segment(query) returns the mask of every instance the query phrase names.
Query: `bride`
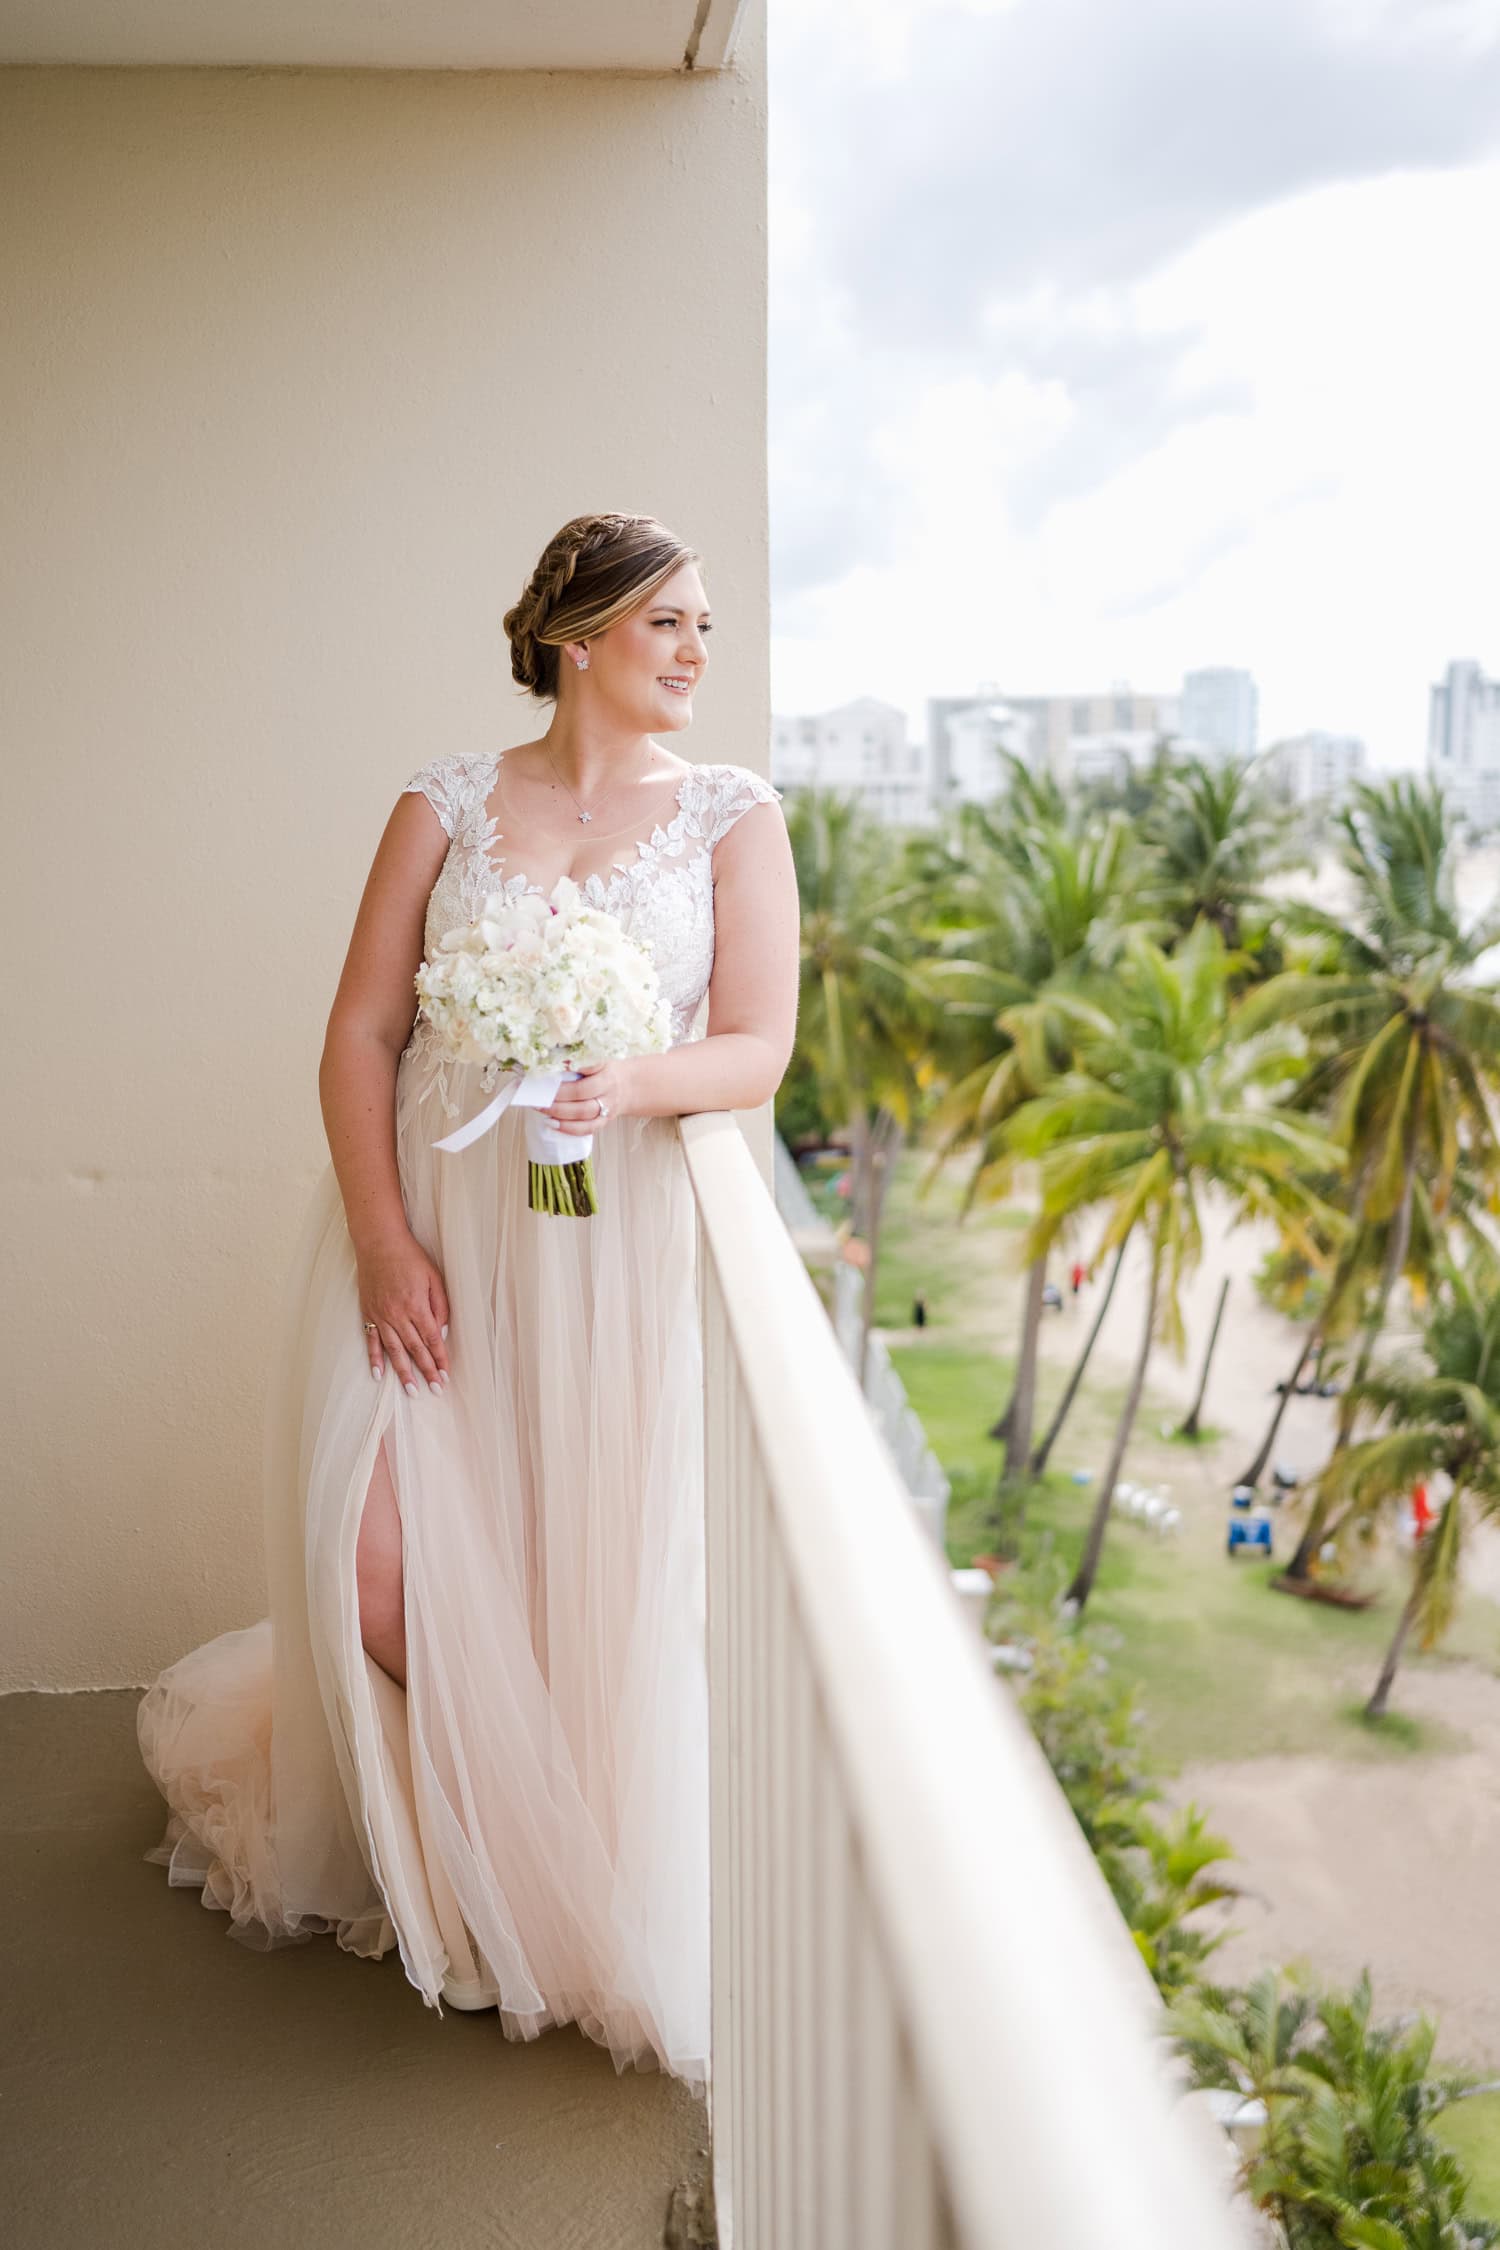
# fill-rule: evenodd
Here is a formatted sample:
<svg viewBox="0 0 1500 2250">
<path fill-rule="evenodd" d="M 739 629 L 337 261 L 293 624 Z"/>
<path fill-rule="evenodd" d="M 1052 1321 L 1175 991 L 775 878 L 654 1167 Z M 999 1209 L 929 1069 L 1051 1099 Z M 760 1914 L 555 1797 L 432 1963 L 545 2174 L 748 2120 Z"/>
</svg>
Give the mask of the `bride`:
<svg viewBox="0 0 1500 2250">
<path fill-rule="evenodd" d="M 155 1859 L 257 1949 L 329 1932 L 351 1953 L 399 1958 L 428 2004 L 495 2009 L 508 2038 L 573 2022 L 624 2068 L 666 2069 L 703 2092 L 709 2063 L 708 1799 L 701 1381 L 694 1204 L 675 1119 L 692 1111 L 754 1109 L 777 1089 L 793 1046 L 797 982 L 797 886 L 779 793 L 743 765 L 683 761 L 655 739 L 689 727 L 712 630 L 696 555 L 654 519 L 613 513 L 577 517 L 554 536 L 506 623 L 515 680 L 552 713 L 542 736 L 506 750 L 432 759 L 404 786 L 375 853 L 328 1024 L 319 1084 L 330 1153 L 294 1255 L 270 1377 L 264 1483 L 269 1616 L 193 1650 L 161 1674 L 139 1704 L 140 1749 L 170 1813 Z M 491 892 L 547 894 L 564 874 L 649 946 L 673 1020 L 669 1050 L 585 1069 L 544 1112 L 565 1135 L 593 1136 L 598 1213 L 579 1219 L 529 1210 L 524 1121 L 514 1108 L 461 1152 L 433 1145 L 484 1105 L 479 1065 L 454 1060 L 415 1008 L 413 973 Z"/>
</svg>

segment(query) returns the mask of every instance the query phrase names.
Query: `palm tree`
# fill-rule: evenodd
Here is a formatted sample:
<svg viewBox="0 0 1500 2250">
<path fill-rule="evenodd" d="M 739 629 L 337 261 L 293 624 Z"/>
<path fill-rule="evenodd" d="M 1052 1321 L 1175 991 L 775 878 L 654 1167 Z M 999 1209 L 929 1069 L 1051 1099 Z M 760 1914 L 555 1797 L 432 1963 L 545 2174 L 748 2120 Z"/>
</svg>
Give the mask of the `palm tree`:
<svg viewBox="0 0 1500 2250">
<path fill-rule="evenodd" d="M 1010 827 L 991 816 L 967 838 L 970 856 L 948 887 L 949 904 L 965 919 L 939 939 L 939 957 L 928 970 L 928 988 L 953 1025 L 968 1025 L 970 1053 L 934 1112 L 933 1160 L 920 1186 L 925 1194 L 955 1151 L 972 1148 L 979 1152 L 965 1185 L 959 1216 L 1011 1193 L 1016 1163 L 1004 1133 L 1010 1116 L 1071 1061 L 1071 1024 L 1064 1001 L 1103 992 L 1130 927 L 1138 871 L 1126 822 L 1115 816 L 1082 835 L 1052 821 L 1025 818 L 1027 806 L 1046 802 L 1045 790 L 1019 768 L 1013 797 L 1021 811 Z M 991 1434 L 1004 1438 L 1001 1487 L 1026 1471 L 1031 1454 L 1038 1347 L 1047 1257 L 1056 1231 L 1038 1227 L 1030 1236 L 1020 1342 L 1010 1402 Z"/>
<path fill-rule="evenodd" d="M 1298 1097 L 1308 1107 L 1328 1106 L 1349 1164 L 1355 1236 L 1372 1226 L 1384 1229 L 1384 1259 L 1368 1305 L 1352 1382 L 1342 1400 L 1336 1451 L 1347 1445 L 1396 1282 L 1410 1269 L 1416 1202 L 1423 1194 L 1440 1229 L 1462 1160 L 1488 1183 L 1500 1178 L 1500 1156 L 1491 1104 L 1500 1078 L 1500 997 L 1481 975 L 1481 960 L 1500 939 L 1500 915 L 1464 922 L 1453 893 L 1454 832 L 1443 798 L 1428 784 L 1401 779 L 1361 787 L 1340 820 L 1342 859 L 1357 901 L 1348 925 L 1317 907 L 1288 910 L 1297 926 L 1320 943 L 1321 960 L 1267 981 L 1246 1003 L 1252 1025 L 1295 1024 L 1305 1032 L 1316 1056 Z M 1303 1576 L 1323 1535 L 1316 1508 L 1288 1575 Z M 1341 1305 L 1347 1274 L 1331 1292 L 1325 1320 Z"/>
<path fill-rule="evenodd" d="M 1310 1361 L 1321 1374 L 1330 1345 L 1346 1337 L 1363 1288 L 1367 1286 L 1372 1255 L 1380 1263 L 1379 1230 L 1354 1226 L 1348 1206 L 1348 1182 L 1339 1150 L 1339 1169 L 1315 1184 L 1321 1200 L 1340 1215 L 1342 1234 L 1321 1244 L 1325 1259 L 1321 1270 L 1325 1284 L 1308 1316 L 1294 1363 L 1278 1394 L 1268 1425 L 1253 1459 L 1237 1480 L 1240 1485 L 1258 1486 L 1272 1458 L 1285 1412 Z M 1295 1257 L 1309 1279 L 1315 1270 L 1307 1266 L 1295 1244 L 1279 1244 L 1278 1255 Z"/>
<path fill-rule="evenodd" d="M 1170 2025 L 1199 2086 L 1223 2088 L 1264 2104 L 1267 2120 L 1257 2146 L 1243 2163 L 1243 2186 L 1254 2206 L 1276 2222 L 1288 2250 L 1328 2250 L 1365 2244 L 1368 2250 L 1488 2250 L 1500 2240 L 1500 2228 L 1472 2212 L 1468 2174 L 1430 2132 L 1435 2114 L 1479 2089 L 1472 2079 L 1435 2069 L 1436 2030 L 1429 2018 L 1374 2023 L 1368 1973 L 1347 1993 L 1318 1988 L 1303 1977 L 1272 1970 L 1261 1973 L 1243 1990 L 1203 1987 L 1173 2000 Z"/>
<path fill-rule="evenodd" d="M 1230 1288 L 1230 1277 L 1226 1275 L 1222 1281 L 1208 1341 L 1203 1358 L 1199 1382 L 1190 1410 L 1176 1433 L 1179 1438 L 1197 1440 L 1201 1432 L 1201 1421 L 1214 1357 Z"/>
<path fill-rule="evenodd" d="M 1162 912 L 1184 934 L 1201 918 L 1212 922 L 1229 948 L 1241 945 L 1249 918 L 1270 916 L 1263 884 L 1295 859 L 1287 815 L 1270 799 L 1254 761 L 1190 759 L 1165 769 L 1145 821 L 1145 833 L 1156 860 L 1152 896 Z"/>
<path fill-rule="evenodd" d="M 1128 1245 L 1122 1241 L 1109 1265 L 1108 1278 L 1080 1352 L 1070 1373 L 1045 1434 L 1030 1457 L 1029 1474 L 1036 1480 L 1044 1475 L 1053 1449 L 1076 1399 L 1115 1291 Z"/>
<path fill-rule="evenodd" d="M 1214 923 L 1203 920 L 1173 957 L 1142 937 L 1130 941 L 1128 965 L 1107 1012 L 1082 1001 L 1058 1002 L 1070 1015 L 1079 1061 L 1018 1110 L 1007 1129 L 1011 1152 L 1040 1165 L 1041 1209 L 1032 1237 L 1042 1243 L 1080 1212 L 1103 1207 L 1102 1255 L 1140 1234 L 1148 1248 L 1145 1307 L 1134 1365 L 1080 1561 L 1065 1599 L 1081 1609 L 1093 1589 L 1111 1509 L 1158 1333 L 1181 1348 L 1180 1283 L 1202 1250 L 1201 1198 L 1210 1185 L 1232 1198 L 1237 1217 L 1272 1216 L 1317 1255 L 1308 1227 L 1330 1221 L 1307 1182 L 1331 1161 L 1328 1139 L 1314 1123 L 1273 1105 L 1266 1096 L 1296 1069 L 1300 1043 L 1280 1029 L 1247 1037 L 1228 990 L 1242 963 L 1225 948 Z"/>
<path fill-rule="evenodd" d="M 1258 1485 L 1273 1454 L 1283 1415 L 1309 1362 L 1321 1374 L 1331 1348 L 1343 1346 L 1365 1328 L 1373 1292 L 1379 1287 L 1386 1267 L 1390 1223 L 1357 1225 L 1348 1204 L 1348 1182 L 1335 1179 L 1316 1183 L 1320 1197 L 1341 1215 L 1344 1230 L 1341 1244 L 1325 1245 L 1332 1267 L 1320 1302 L 1311 1316 L 1289 1376 L 1282 1387 L 1258 1453 L 1237 1482 Z M 1413 1198 L 1405 1277 L 1415 1296 L 1422 1293 L 1428 1278 L 1461 1241 L 1479 1255 L 1488 1248 L 1488 1212 L 1483 1182 L 1462 1166 L 1449 1184 L 1438 1183 L 1446 1198 L 1440 1211 L 1434 1209 L 1433 1194 L 1419 1172 Z M 1294 1562 L 1287 1575 L 1302 1575 Z"/>
<path fill-rule="evenodd" d="M 898 838 L 863 812 L 855 798 L 811 790 L 794 794 L 787 819 L 802 904 L 797 1045 L 814 1070 L 822 1114 L 847 1126 L 851 1143 L 851 1222 L 867 1249 L 858 1375 L 863 1384 L 875 1300 L 881 1219 L 896 1155 L 919 1102 L 919 1066 L 929 1039 L 930 1008 L 912 958 L 916 945 L 912 917 L 924 894 L 907 873 Z"/>
<path fill-rule="evenodd" d="M 1171 737 L 1159 733 L 1143 763 L 1137 764 L 1125 758 L 1112 774 L 1102 774 L 1074 782 L 1069 797 L 1084 820 L 1096 819 L 1113 812 L 1121 812 L 1134 824 L 1139 824 L 1153 807 L 1167 778 L 1180 767 L 1183 758 L 1174 748 Z"/>
<path fill-rule="evenodd" d="M 1426 1324 L 1423 1359 L 1404 1362 L 1361 1385 L 1361 1403 L 1375 1409 L 1386 1425 L 1379 1433 L 1335 1456 L 1320 1483 L 1326 1505 L 1367 1524 L 1421 1481 L 1448 1484 L 1447 1498 L 1417 1547 L 1410 1590 L 1365 1713 L 1373 1719 L 1383 1715 L 1405 1646 L 1414 1630 L 1424 1648 L 1433 1646 L 1450 1624 L 1457 1598 L 1465 1532 L 1471 1519 L 1500 1517 L 1500 1264 L 1493 1257 L 1463 1269 L 1449 1264 Z"/>
</svg>

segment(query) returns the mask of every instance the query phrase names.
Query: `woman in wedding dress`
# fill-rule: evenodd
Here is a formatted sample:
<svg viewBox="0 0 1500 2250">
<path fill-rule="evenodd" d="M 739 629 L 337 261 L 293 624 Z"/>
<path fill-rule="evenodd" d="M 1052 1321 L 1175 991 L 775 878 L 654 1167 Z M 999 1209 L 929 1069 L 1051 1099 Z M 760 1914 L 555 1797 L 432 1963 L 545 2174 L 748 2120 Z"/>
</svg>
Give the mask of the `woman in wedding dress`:
<svg viewBox="0 0 1500 2250">
<path fill-rule="evenodd" d="M 711 630 L 697 556 L 654 519 L 607 513 L 574 519 L 552 539 L 506 625 L 516 681 L 553 712 L 539 740 L 423 765 L 399 795 L 372 863 L 328 1025 L 319 1083 L 330 1152 L 293 1260 L 270 1382 L 264 1484 L 269 1617 L 211 1641 L 164 1670 L 139 1705 L 140 1750 L 170 1810 L 164 1840 L 147 1855 L 229 1917 L 229 1933 L 260 1949 L 330 1931 L 347 1951 L 377 1957 L 396 1945 L 407 1977 L 433 2007 L 494 2008 L 511 2039 L 574 2022 L 624 2067 L 664 2068 L 703 2092 L 709 2066 L 708 1783 L 701 1384 L 694 1205 L 675 1119 L 686 1112 L 755 1108 L 778 1087 L 794 1042 L 798 898 L 780 794 L 742 765 L 682 761 L 653 738 L 689 727 Z M 563 874 L 649 945 L 672 1014 L 670 1049 L 594 1067 L 563 1086 L 545 1114 L 567 1135 L 592 1136 L 598 1212 L 584 1219 L 529 1210 L 523 1118 L 514 1107 L 461 1152 L 432 1145 L 484 1105 L 480 1065 L 454 1061 L 415 1009 L 414 971 L 494 891 L 548 893 Z"/>
</svg>

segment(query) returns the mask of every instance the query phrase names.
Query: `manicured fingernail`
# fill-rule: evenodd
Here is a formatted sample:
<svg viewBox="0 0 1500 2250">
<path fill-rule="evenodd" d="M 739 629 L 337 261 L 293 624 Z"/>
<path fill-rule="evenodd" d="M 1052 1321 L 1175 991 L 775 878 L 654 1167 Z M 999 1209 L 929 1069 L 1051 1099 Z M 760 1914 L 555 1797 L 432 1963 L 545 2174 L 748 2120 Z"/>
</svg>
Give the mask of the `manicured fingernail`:
<svg viewBox="0 0 1500 2250">
<path fill-rule="evenodd" d="M 370 1370 L 372 1379 L 379 1381 L 381 1376 L 382 1370 L 379 1365 L 372 1364 Z"/>
<path fill-rule="evenodd" d="M 418 1395 L 417 1385 L 413 1382 L 408 1381 L 404 1386 L 408 1396 L 415 1397 Z"/>
<path fill-rule="evenodd" d="M 441 1336 L 446 1341 L 449 1331 L 448 1324 L 444 1324 L 441 1329 Z"/>
<path fill-rule="evenodd" d="M 436 1395 L 443 1396 L 443 1386 L 438 1380 L 432 1380 L 429 1384 L 429 1388 Z"/>
</svg>

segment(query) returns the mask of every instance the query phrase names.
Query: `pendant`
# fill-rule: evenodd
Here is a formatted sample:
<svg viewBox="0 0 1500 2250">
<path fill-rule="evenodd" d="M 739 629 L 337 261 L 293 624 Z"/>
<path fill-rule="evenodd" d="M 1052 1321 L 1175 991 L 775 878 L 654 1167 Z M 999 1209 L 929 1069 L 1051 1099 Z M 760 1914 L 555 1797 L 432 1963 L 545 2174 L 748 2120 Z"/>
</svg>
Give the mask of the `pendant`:
<svg viewBox="0 0 1500 2250">
<path fill-rule="evenodd" d="M 586 822 L 590 820 L 592 816 L 587 812 L 580 812 L 579 816 L 580 822 Z"/>
</svg>

